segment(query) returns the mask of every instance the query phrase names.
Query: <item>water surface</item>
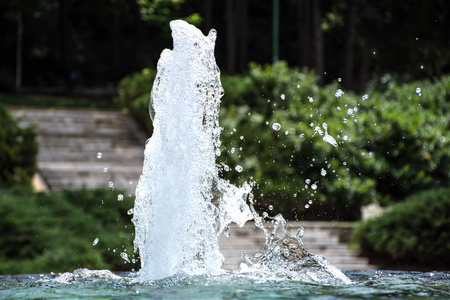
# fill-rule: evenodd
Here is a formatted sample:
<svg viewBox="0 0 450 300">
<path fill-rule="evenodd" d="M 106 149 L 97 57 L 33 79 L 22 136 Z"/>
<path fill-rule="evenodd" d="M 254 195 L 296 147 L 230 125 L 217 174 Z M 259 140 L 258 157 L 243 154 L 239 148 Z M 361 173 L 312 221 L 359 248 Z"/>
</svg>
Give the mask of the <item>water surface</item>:
<svg viewBox="0 0 450 300">
<path fill-rule="evenodd" d="M 127 273 L 115 274 L 108 271 L 90 271 L 83 268 L 72 273 L 54 274 L 20 275 L 6 275 L 0 276 L 0 299 L 157 299 L 310 299 L 450 299 L 450 273 L 440 272 L 369 271 L 343 271 L 354 283 L 347 285 L 328 285 L 285 279 L 275 280 L 235 273 L 227 273 L 219 275 L 181 276 L 174 276 L 161 280 L 140 282 L 137 278 L 137 273 Z"/>
</svg>

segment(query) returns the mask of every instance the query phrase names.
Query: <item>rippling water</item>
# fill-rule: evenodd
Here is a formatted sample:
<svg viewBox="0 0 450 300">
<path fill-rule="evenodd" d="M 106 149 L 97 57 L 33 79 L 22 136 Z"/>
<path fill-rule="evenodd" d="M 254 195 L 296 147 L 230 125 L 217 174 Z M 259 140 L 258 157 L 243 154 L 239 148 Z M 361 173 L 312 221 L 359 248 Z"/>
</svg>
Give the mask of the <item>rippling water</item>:
<svg viewBox="0 0 450 300">
<path fill-rule="evenodd" d="M 115 274 L 108 271 L 90 271 L 83 268 L 72 273 L 32 275 L 8 275 L 0 276 L 0 299 L 147 299 L 268 299 L 272 298 L 285 299 L 436 299 L 450 299 L 450 273 L 444 272 L 363 271 L 344 271 L 353 283 L 348 285 L 326 285 L 283 279 L 278 280 L 252 277 L 245 274 L 229 273 L 212 276 L 173 276 L 162 280 L 145 282 L 138 281 L 137 273 L 127 273 Z"/>
</svg>

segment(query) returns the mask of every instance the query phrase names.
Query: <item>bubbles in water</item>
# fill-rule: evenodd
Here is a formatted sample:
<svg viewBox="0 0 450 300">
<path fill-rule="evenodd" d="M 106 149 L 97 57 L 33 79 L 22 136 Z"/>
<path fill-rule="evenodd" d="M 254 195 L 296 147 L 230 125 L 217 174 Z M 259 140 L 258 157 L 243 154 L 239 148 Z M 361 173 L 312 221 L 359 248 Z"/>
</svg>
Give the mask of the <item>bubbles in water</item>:
<svg viewBox="0 0 450 300">
<path fill-rule="evenodd" d="M 328 173 L 327 172 L 326 170 L 322 168 L 320 174 L 322 175 L 320 176 L 324 176 Z"/>
<path fill-rule="evenodd" d="M 102 158 L 102 153 L 100 152 L 97 153 L 97 158 L 100 159 Z"/>
<path fill-rule="evenodd" d="M 272 129 L 276 131 L 280 130 L 281 129 L 281 125 L 279 123 L 275 123 L 272 125 Z"/>
<path fill-rule="evenodd" d="M 119 194 L 117 197 L 118 201 L 123 201 L 124 197 L 123 194 Z"/>
<path fill-rule="evenodd" d="M 282 100 L 285 100 L 285 94 L 281 94 L 280 97 Z"/>
<path fill-rule="evenodd" d="M 95 238 L 92 244 L 94 246 L 98 244 L 99 240 L 99 238 Z"/>
<path fill-rule="evenodd" d="M 238 172 L 242 172 L 243 171 L 243 167 L 239 165 L 238 164 L 235 168 L 236 171 Z"/>
<path fill-rule="evenodd" d="M 344 92 L 340 89 L 337 89 L 339 90 L 336 90 L 335 95 L 336 98 L 340 98 L 343 94 L 344 96 Z"/>
</svg>

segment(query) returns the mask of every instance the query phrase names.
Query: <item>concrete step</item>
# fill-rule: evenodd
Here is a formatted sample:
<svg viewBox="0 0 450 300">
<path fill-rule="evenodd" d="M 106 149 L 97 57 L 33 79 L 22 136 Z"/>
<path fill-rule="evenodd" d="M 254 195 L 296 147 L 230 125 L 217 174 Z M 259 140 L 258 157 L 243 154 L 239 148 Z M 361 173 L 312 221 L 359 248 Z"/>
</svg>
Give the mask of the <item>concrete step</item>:
<svg viewBox="0 0 450 300">
<path fill-rule="evenodd" d="M 355 251 L 348 249 L 345 238 L 353 228 L 353 224 L 345 222 L 300 222 L 288 222 L 288 232 L 295 234 L 300 226 L 304 228 L 304 236 L 302 240 L 306 249 L 313 254 L 325 256 L 330 263 L 341 269 L 348 270 L 357 270 L 376 269 L 376 267 L 369 264 L 367 258 L 361 257 Z M 265 236 L 263 231 L 255 226 L 253 222 L 247 222 L 242 228 L 235 225 L 230 226 L 230 237 L 225 237 L 223 234 L 219 240 L 220 248 L 225 258 L 224 264 L 224 268 L 232 270 L 237 269 L 241 263 L 245 262 L 245 255 L 252 256 L 262 252 L 267 248 Z M 281 233 L 277 232 L 281 236 L 285 235 Z M 270 222 L 266 226 L 270 226 Z"/>
<path fill-rule="evenodd" d="M 38 157 L 38 169 L 42 179 L 50 189 L 57 190 L 86 187 L 86 188 L 101 187 L 107 187 L 110 181 L 114 182 L 115 187 L 133 193 L 141 173 L 144 156 L 145 141 L 148 137 L 139 128 L 133 119 L 119 111 L 99 111 L 75 109 L 53 109 L 21 108 L 9 107 L 9 112 L 18 120 L 20 126 L 35 126 L 38 135 L 37 140 L 40 146 Z M 102 158 L 97 158 L 98 152 L 102 153 Z"/>
</svg>

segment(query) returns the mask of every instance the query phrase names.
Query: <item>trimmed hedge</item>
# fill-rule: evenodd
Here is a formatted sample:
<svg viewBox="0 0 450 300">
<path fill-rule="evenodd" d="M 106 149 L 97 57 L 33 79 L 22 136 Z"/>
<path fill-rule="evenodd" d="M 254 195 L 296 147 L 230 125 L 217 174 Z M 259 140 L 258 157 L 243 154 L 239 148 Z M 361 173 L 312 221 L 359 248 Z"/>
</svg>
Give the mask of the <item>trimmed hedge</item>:
<svg viewBox="0 0 450 300">
<path fill-rule="evenodd" d="M 283 61 L 273 65 L 250 64 L 249 73 L 233 76 L 221 75 L 225 94 L 222 99 L 220 122 L 224 129 L 221 136 L 222 144 L 222 154 L 217 160 L 222 166 L 222 175 L 233 182 L 256 181 L 255 196 L 260 210 L 267 210 L 270 205 L 289 219 L 359 220 L 361 206 L 373 202 L 389 205 L 421 190 L 449 186 L 450 178 L 450 121 L 449 117 L 450 89 L 450 75 L 433 81 L 414 82 L 407 84 L 385 86 L 383 91 L 372 90 L 365 96 L 341 90 L 338 82 L 322 87 L 318 86 L 315 75 L 311 72 L 288 67 Z M 147 128 L 151 126 L 148 110 L 149 93 L 152 83 L 151 76 L 136 74 L 125 79 L 126 84 L 121 85 L 126 91 L 134 75 L 139 83 L 127 99 L 128 107 L 136 107 Z M 324 140 L 324 123 L 327 128 L 328 134 L 337 141 L 337 148 Z M 244 167 L 242 172 L 235 171 L 238 165 Z"/>
<path fill-rule="evenodd" d="M 14 274 L 56 272 L 72 271 L 78 268 L 101 269 L 107 269 L 115 271 L 130 270 L 139 263 L 127 263 L 121 256 L 122 251 L 128 253 L 130 262 L 133 258 L 133 250 L 134 228 L 131 222 L 131 215 L 127 215 L 127 210 L 133 207 L 133 198 L 125 196 L 123 201 L 118 201 L 119 191 L 114 191 L 101 189 L 87 190 L 70 190 L 61 192 L 43 193 L 35 193 L 26 188 L 19 187 L 0 190 L 0 231 L 2 235 L 0 242 L 0 274 Z M 96 238 L 100 239 L 97 244 L 93 245 Z"/>
<path fill-rule="evenodd" d="M 403 203 L 393 206 L 380 216 L 359 224 L 354 230 L 352 239 L 366 255 L 375 259 L 384 258 L 378 264 L 390 267 L 398 265 L 412 269 L 428 269 L 433 268 L 441 270 L 448 270 L 450 266 L 450 188 L 442 188 L 423 192 L 407 198 Z"/>
<path fill-rule="evenodd" d="M 5 108 L 0 105 L 0 187 L 7 187 L 17 185 L 28 185 L 31 183 L 31 179 L 36 170 L 36 162 L 38 150 L 38 145 L 35 139 L 36 137 L 34 130 L 34 128 L 20 128 L 15 120 L 10 115 Z"/>
</svg>

